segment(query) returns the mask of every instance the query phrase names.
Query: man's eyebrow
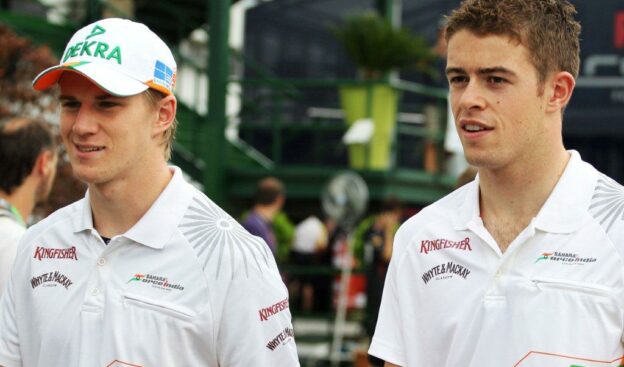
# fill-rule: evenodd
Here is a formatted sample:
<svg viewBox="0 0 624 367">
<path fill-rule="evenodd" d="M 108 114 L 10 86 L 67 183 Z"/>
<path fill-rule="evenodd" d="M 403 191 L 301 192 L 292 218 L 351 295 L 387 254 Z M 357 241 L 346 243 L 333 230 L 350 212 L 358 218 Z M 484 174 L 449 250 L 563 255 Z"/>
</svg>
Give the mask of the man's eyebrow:
<svg viewBox="0 0 624 367">
<path fill-rule="evenodd" d="M 492 74 L 496 73 L 501 74 L 506 74 L 512 76 L 516 76 L 516 73 L 511 70 L 504 67 L 498 66 L 497 67 L 493 67 L 485 68 L 478 69 L 477 73 L 482 75 L 487 74 Z"/>
<path fill-rule="evenodd" d="M 453 74 L 467 74 L 465 70 L 463 68 L 457 67 L 449 67 L 445 69 L 446 75 Z"/>
<path fill-rule="evenodd" d="M 516 73 L 511 70 L 501 66 L 494 67 L 481 68 L 477 70 L 477 74 L 484 75 L 492 74 L 496 73 L 501 74 L 506 74 L 512 76 L 516 76 Z M 447 75 L 452 74 L 467 74 L 466 70 L 460 67 L 449 67 L 445 70 Z"/>
<path fill-rule="evenodd" d="M 118 98 L 120 97 L 116 97 L 110 94 L 104 93 L 106 94 L 102 94 L 95 97 L 96 100 L 104 100 L 114 98 Z"/>
<path fill-rule="evenodd" d="M 76 99 L 75 97 L 66 95 L 60 95 L 59 98 L 60 101 L 75 101 Z"/>
</svg>

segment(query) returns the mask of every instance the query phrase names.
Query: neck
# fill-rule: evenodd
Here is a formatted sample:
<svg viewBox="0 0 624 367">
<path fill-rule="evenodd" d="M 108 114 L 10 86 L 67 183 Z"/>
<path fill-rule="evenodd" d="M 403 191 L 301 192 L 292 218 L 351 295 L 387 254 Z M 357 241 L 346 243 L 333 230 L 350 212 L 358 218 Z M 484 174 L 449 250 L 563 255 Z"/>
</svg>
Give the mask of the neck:
<svg viewBox="0 0 624 367">
<path fill-rule="evenodd" d="M 266 206 L 256 205 L 253 210 L 264 219 L 269 222 L 273 222 L 272 221 L 278 211 L 272 206 Z"/>
<path fill-rule="evenodd" d="M 526 225 L 531 218 L 535 217 L 553 190 L 566 167 L 570 157 L 562 145 L 560 150 L 542 155 L 537 159 L 527 160 L 530 163 L 520 162 L 499 170 L 493 170 L 485 168 L 479 170 L 480 205 L 482 218 L 490 217 L 514 218 Z"/>
<path fill-rule="evenodd" d="M 94 226 L 101 235 L 109 238 L 126 232 L 139 221 L 152 205 L 168 184 L 173 174 L 168 168 L 164 160 L 158 169 L 144 170 L 140 172 L 134 172 L 132 175 L 101 184 L 89 184 L 90 205 L 92 209 Z"/>
</svg>

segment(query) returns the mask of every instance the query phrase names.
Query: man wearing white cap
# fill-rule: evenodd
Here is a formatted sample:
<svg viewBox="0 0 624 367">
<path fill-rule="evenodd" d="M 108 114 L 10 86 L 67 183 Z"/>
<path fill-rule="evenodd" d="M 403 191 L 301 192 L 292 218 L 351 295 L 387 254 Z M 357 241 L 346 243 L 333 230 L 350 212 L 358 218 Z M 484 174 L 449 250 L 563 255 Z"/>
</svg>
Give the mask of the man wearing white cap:
<svg viewBox="0 0 624 367">
<path fill-rule="evenodd" d="M 85 198 L 56 212 L 27 231 L 22 239 L 12 275 L 0 308 L 0 365 L 7 367 L 130 366 L 298 366 L 287 292 L 267 245 L 249 234 L 225 212 L 184 180 L 180 169 L 167 166 L 175 127 L 176 100 L 172 92 L 175 82 L 176 64 L 168 47 L 144 25 L 121 19 L 105 19 L 82 28 L 71 39 L 58 66 L 43 71 L 32 83 L 38 91 L 59 84 L 61 105 L 61 132 L 75 175 L 89 185 Z"/>
</svg>

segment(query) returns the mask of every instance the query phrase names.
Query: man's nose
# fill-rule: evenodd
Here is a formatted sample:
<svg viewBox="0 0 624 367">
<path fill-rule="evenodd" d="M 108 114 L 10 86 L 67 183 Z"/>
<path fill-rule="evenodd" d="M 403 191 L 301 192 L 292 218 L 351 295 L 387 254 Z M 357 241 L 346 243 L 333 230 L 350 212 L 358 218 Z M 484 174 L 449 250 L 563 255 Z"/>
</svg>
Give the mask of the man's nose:
<svg viewBox="0 0 624 367">
<path fill-rule="evenodd" d="M 466 86 L 463 91 L 460 98 L 460 106 L 464 109 L 468 110 L 479 109 L 483 109 L 486 105 L 486 100 L 482 88 L 477 81 L 471 80 Z"/>
<path fill-rule="evenodd" d="M 88 107 L 83 105 L 79 109 L 76 114 L 75 120 L 72 129 L 75 133 L 80 135 L 89 134 L 93 134 L 97 132 L 99 126 L 93 115 Z"/>
</svg>

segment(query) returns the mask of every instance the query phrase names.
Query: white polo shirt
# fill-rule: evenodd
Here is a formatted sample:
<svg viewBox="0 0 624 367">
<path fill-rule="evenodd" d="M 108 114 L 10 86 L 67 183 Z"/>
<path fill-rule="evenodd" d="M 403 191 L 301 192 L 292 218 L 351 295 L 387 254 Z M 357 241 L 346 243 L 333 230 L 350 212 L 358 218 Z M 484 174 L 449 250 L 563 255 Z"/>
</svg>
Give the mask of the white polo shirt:
<svg viewBox="0 0 624 367">
<path fill-rule="evenodd" d="M 23 237 L 0 314 L 0 365 L 7 367 L 22 367 L 191 366 L 229 367 L 266 366 L 299 366 L 298 362 L 287 292 L 270 251 L 265 243 L 247 232 L 227 214 L 200 192 L 185 182 L 178 168 L 172 180 L 141 220 L 124 234 L 115 237 L 106 246 L 93 226 L 88 197 L 56 212 L 30 229 Z"/>
<path fill-rule="evenodd" d="M 3 293 L 9 278 L 11 268 L 17 252 L 17 248 L 20 237 L 22 236 L 26 229 L 24 225 L 8 214 L 3 213 L 2 209 L 0 209 L 0 297 Z"/>
<path fill-rule="evenodd" d="M 461 188 L 425 209 L 402 225 L 395 238 L 394 251 L 386 281 L 377 327 L 369 353 L 394 364 L 406 367 L 523 367 L 620 366 L 624 353 L 622 338 L 624 327 L 624 189 L 580 159 L 578 153 L 572 151 L 570 161 L 554 190 L 538 214 L 510 245 L 504 255 L 481 221 L 478 203 L 478 181 Z"/>
</svg>

